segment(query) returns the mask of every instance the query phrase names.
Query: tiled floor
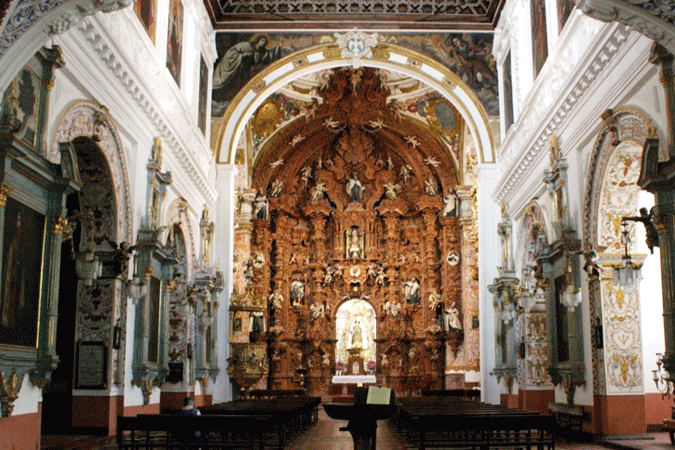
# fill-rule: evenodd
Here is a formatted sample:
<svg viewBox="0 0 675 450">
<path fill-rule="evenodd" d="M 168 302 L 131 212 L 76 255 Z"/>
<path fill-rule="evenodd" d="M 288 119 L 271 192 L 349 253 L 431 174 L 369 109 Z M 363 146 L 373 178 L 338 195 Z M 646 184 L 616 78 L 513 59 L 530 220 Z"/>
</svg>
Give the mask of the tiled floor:
<svg viewBox="0 0 675 450">
<path fill-rule="evenodd" d="M 353 446 L 351 435 L 346 431 L 340 431 L 339 428 L 346 426 L 347 422 L 329 419 L 323 410 L 319 407 L 319 421 L 302 434 L 295 437 L 288 445 L 287 450 L 351 450 Z M 561 440 L 556 443 L 556 450 L 604 450 L 608 447 L 618 450 L 675 450 L 671 444 L 667 433 L 651 433 L 647 435 L 624 437 L 616 437 L 603 445 L 567 442 Z M 116 450 L 115 437 L 107 438 L 79 436 L 43 436 L 43 450 Z M 411 448 L 406 446 L 394 427 L 387 421 L 381 421 L 377 430 L 377 448 L 384 450 L 406 450 Z"/>
</svg>

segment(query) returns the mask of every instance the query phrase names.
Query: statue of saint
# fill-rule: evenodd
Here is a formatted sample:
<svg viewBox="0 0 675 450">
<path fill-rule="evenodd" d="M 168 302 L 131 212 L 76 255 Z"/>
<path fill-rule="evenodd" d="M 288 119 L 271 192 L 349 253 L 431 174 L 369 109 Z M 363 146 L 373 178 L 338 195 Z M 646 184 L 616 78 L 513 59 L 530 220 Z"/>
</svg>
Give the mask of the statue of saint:
<svg viewBox="0 0 675 450">
<path fill-rule="evenodd" d="M 353 173 L 348 180 L 346 184 L 346 191 L 352 202 L 357 202 L 361 201 L 362 195 L 364 189 L 362 184 L 358 178 L 356 173 Z"/>
<path fill-rule="evenodd" d="M 349 230 L 347 230 L 346 258 L 364 258 L 363 249 L 363 243 L 362 239 L 363 235 L 359 230 L 358 227 L 353 227 Z"/>
</svg>

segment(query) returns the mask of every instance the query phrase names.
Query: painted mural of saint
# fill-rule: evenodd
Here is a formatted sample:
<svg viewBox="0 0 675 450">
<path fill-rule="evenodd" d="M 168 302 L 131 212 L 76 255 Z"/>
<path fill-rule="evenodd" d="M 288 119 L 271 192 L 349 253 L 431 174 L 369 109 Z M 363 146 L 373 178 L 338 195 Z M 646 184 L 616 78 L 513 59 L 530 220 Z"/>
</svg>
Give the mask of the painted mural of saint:
<svg viewBox="0 0 675 450">
<path fill-rule="evenodd" d="M 249 41 L 245 41 L 235 44 L 228 49 L 216 65 L 213 75 L 213 90 L 212 97 L 214 102 L 222 102 L 231 100 L 236 94 L 251 78 L 266 65 L 282 57 L 282 46 L 278 45 L 270 49 L 266 48 L 269 42 L 267 36 L 261 35 Z"/>
</svg>

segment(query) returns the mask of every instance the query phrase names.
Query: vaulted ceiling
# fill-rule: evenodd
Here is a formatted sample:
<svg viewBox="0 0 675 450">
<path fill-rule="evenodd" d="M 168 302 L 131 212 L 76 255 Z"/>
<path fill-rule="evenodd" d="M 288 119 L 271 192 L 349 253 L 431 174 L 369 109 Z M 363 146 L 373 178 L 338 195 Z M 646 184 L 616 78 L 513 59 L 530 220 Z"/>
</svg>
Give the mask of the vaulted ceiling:
<svg viewBox="0 0 675 450">
<path fill-rule="evenodd" d="M 204 0 L 216 30 L 259 30 L 264 29 L 287 30 L 306 30 L 348 28 L 358 25 L 359 29 L 418 30 L 493 31 L 506 0 L 390 0 L 386 1 L 364 0 L 358 1 L 336 0 Z"/>
</svg>

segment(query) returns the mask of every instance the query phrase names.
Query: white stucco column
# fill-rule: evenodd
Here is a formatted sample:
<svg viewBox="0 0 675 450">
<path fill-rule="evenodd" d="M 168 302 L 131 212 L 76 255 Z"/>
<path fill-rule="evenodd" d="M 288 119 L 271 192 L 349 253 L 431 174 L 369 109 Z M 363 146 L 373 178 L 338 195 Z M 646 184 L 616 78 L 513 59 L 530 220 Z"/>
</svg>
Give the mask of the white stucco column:
<svg viewBox="0 0 675 450">
<path fill-rule="evenodd" d="M 224 273 L 224 289 L 218 295 L 219 308 L 217 312 L 218 336 L 218 362 L 220 371 L 212 391 L 214 403 L 232 400 L 232 390 L 230 380 L 227 371 L 227 360 L 229 356 L 229 309 L 233 283 L 233 272 L 232 268 L 233 260 L 234 238 L 235 186 L 235 180 L 237 173 L 236 165 L 223 165 L 216 166 L 216 185 L 218 189 L 218 198 L 214 214 L 215 225 L 213 247 L 213 259 L 218 268 Z"/>
<path fill-rule="evenodd" d="M 493 164 L 478 164 L 476 170 L 478 181 L 477 197 L 478 207 L 478 238 L 479 298 L 480 346 L 481 386 L 483 401 L 495 404 L 500 403 L 500 392 L 499 385 L 494 377 L 490 373 L 495 366 L 495 344 L 494 339 L 495 333 L 494 312 L 492 294 L 487 288 L 499 274 L 497 268 L 500 263 L 500 243 L 497 233 L 497 227 L 501 217 L 500 207 L 493 201 L 492 194 L 496 188 L 499 178 L 499 172 L 497 166 Z"/>
</svg>

